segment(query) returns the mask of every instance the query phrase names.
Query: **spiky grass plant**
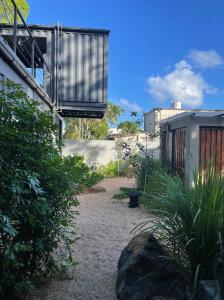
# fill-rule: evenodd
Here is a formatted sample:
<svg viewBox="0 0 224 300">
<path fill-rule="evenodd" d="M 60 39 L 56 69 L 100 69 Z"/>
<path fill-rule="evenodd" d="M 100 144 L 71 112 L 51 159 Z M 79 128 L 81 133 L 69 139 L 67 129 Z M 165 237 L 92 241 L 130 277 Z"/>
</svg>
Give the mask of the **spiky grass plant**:
<svg viewBox="0 0 224 300">
<path fill-rule="evenodd" d="M 197 287 L 198 282 L 203 279 L 213 279 L 215 276 L 215 272 L 221 251 L 221 242 L 220 242 L 222 222 L 222 216 L 224 201 L 224 181 L 220 174 L 216 174 L 212 168 L 208 168 L 203 176 L 195 174 L 194 179 L 194 188 L 187 188 L 179 177 L 166 174 L 161 176 L 162 193 L 158 192 L 151 202 L 152 209 L 156 217 L 154 221 L 150 221 L 140 225 L 138 229 L 143 230 L 152 230 L 162 243 L 167 247 L 181 267 L 184 268 L 185 272 L 189 272 L 194 287 Z"/>
<path fill-rule="evenodd" d="M 143 158 L 139 158 L 139 168 L 136 169 L 135 174 L 136 185 L 138 189 L 139 190 L 145 192 L 149 192 L 152 181 L 156 174 L 165 172 L 165 168 L 160 160 L 154 159 L 147 155 Z"/>
</svg>

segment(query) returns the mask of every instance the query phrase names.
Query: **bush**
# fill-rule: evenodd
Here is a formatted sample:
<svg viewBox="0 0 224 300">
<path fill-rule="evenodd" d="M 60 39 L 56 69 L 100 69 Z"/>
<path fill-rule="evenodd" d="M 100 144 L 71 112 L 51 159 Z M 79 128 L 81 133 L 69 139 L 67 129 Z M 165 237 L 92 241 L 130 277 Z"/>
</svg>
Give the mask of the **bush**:
<svg viewBox="0 0 224 300">
<path fill-rule="evenodd" d="M 97 172 L 93 172 L 93 170 L 84 163 L 84 157 L 82 156 L 77 156 L 79 155 L 71 157 L 65 157 L 64 159 L 64 163 L 65 161 L 67 171 L 71 172 L 73 176 L 76 180 L 75 179 L 76 189 L 76 193 L 78 193 L 83 192 L 86 188 L 90 187 L 98 182 L 103 179 L 103 175 Z"/>
<path fill-rule="evenodd" d="M 135 174 L 136 184 L 138 189 L 142 191 L 145 191 L 147 184 L 150 183 L 153 177 L 154 175 L 155 177 L 155 172 L 160 171 L 163 169 L 162 164 L 159 160 L 156 160 L 152 158 L 149 156 L 144 156 L 146 157 L 139 158 L 138 161 L 138 166 L 136 169 Z"/>
<path fill-rule="evenodd" d="M 75 213 L 70 210 L 78 204 L 75 194 L 96 180 L 84 164 L 82 158 L 78 157 L 63 159 L 60 155 L 59 148 L 57 126 L 52 123 L 53 117 L 51 113 L 39 109 L 38 103 L 28 98 L 19 86 L 8 82 L 6 93 L 0 92 L 0 117 L 1 121 L 0 132 L 0 254 L 0 298 L 15 299 L 17 295 L 32 288 L 34 283 L 33 278 L 40 275 L 49 275 L 60 267 L 73 262 L 72 250 L 71 246 L 76 238 L 72 223 Z M 63 245 L 63 253 L 58 252 L 59 244 Z M 57 259 L 56 253 L 61 254 L 62 261 Z"/>
<path fill-rule="evenodd" d="M 149 220 L 148 224 L 144 226 L 144 230 L 152 230 L 174 256 L 181 267 L 193 282 L 195 289 L 200 280 L 215 279 L 215 272 L 221 252 L 221 246 L 220 237 L 222 221 L 224 190 L 224 181 L 219 174 L 215 174 L 212 170 L 207 170 L 206 174 L 204 178 L 200 175 L 196 174 L 194 180 L 194 188 L 187 188 L 179 177 L 166 174 L 161 175 L 162 189 L 157 191 L 156 197 L 151 197 L 151 204 L 156 217 L 153 222 Z"/>
<path fill-rule="evenodd" d="M 99 166 L 98 171 L 98 173 L 102 175 L 104 177 L 110 177 L 125 176 L 129 175 L 130 171 L 130 166 L 131 162 L 128 160 L 125 161 L 119 160 L 115 161 L 110 161 L 107 165 L 103 165 Z"/>
<path fill-rule="evenodd" d="M 164 173 L 168 172 L 168 170 L 163 164 L 160 160 L 158 160 L 154 159 L 149 156 L 146 156 L 142 158 L 138 158 L 138 166 L 135 170 L 135 173 L 136 185 L 138 189 L 139 190 L 144 192 L 144 194 L 152 195 L 154 192 L 158 191 L 158 189 L 161 185 L 160 183 L 161 179 L 160 175 Z"/>
<path fill-rule="evenodd" d="M 121 187 L 120 188 L 120 193 L 118 193 L 114 195 L 113 194 L 113 199 L 120 200 L 127 198 L 131 197 L 130 196 L 130 193 L 135 192 L 139 192 L 135 189 L 137 188 Z"/>
</svg>

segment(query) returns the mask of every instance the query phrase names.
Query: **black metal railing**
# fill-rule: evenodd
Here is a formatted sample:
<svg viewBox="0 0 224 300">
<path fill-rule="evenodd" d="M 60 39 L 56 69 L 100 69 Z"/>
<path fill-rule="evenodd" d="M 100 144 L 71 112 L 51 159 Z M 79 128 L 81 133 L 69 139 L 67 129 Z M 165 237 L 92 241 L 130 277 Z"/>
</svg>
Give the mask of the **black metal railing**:
<svg viewBox="0 0 224 300">
<path fill-rule="evenodd" d="M 11 5 L 9 4 L 10 2 L 5 0 L 0 0 L 0 35 L 3 39 L 11 48 L 30 73 L 35 79 L 47 92 L 50 97 L 52 97 L 52 73 L 51 69 L 46 61 L 44 57 L 44 51 L 40 49 L 40 48 L 35 37 L 33 37 L 32 33 L 19 9 L 14 0 L 9 0 L 11 1 Z"/>
</svg>

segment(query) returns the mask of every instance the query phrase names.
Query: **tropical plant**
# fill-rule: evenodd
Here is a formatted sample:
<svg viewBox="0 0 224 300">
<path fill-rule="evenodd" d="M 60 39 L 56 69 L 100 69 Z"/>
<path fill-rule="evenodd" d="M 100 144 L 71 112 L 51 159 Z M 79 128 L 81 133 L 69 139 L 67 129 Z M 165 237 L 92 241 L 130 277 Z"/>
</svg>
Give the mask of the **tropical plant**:
<svg viewBox="0 0 224 300">
<path fill-rule="evenodd" d="M 99 166 L 98 171 L 98 173 L 105 177 L 113 177 L 122 176 L 126 176 L 128 175 L 130 171 L 130 167 L 131 161 L 127 160 L 125 161 L 117 160 L 115 161 L 110 161 L 107 165 L 103 165 Z"/>
<path fill-rule="evenodd" d="M 0 118 L 1 122 L 0 133 L 0 179 L 0 298 L 13 299 L 21 293 L 30 289 L 34 284 L 33 278 L 39 275 L 45 276 L 51 274 L 61 266 L 65 266 L 73 262 L 72 245 L 76 237 L 74 230 L 74 221 L 75 213 L 72 209 L 78 204 L 75 194 L 82 191 L 84 187 L 96 182 L 100 178 L 92 174 L 91 170 L 83 164 L 83 158 L 77 157 L 62 158 L 59 151 L 60 144 L 57 138 L 58 134 L 57 125 L 53 124 L 53 117 L 51 112 L 41 110 L 38 102 L 28 98 L 19 85 L 7 82 L 5 92 L 0 91 Z M 59 250 L 62 243 L 63 254 L 58 257 Z"/>
<path fill-rule="evenodd" d="M 140 126 L 137 122 L 129 121 L 125 121 L 118 124 L 118 129 L 121 129 L 122 131 L 122 133 L 127 134 L 135 134 L 140 131 L 142 131 Z"/>
<path fill-rule="evenodd" d="M 109 125 L 112 125 L 116 123 L 118 118 L 123 110 L 122 109 L 121 107 L 113 103 L 109 102 L 107 108 L 104 118 L 100 120 L 96 119 L 90 119 L 66 118 L 66 123 L 65 136 L 64 134 L 65 139 L 105 139 L 108 133 Z"/>
<path fill-rule="evenodd" d="M 160 160 L 153 159 L 153 158 L 148 155 L 143 156 L 145 157 L 138 157 L 138 166 L 135 171 L 135 174 L 136 184 L 139 190 L 146 192 L 147 191 L 148 192 L 153 191 L 149 189 L 153 186 L 153 181 L 158 180 L 158 176 L 156 175 L 159 175 L 166 171 L 164 166 Z"/>
<path fill-rule="evenodd" d="M 64 157 L 65 170 L 67 170 L 67 172 L 71 173 L 73 178 L 75 178 L 76 192 L 76 194 L 83 192 L 86 188 L 90 187 L 98 182 L 103 179 L 103 177 L 100 173 L 96 172 L 95 172 L 88 166 L 84 163 L 84 158 L 83 156 L 75 155 L 77 156 L 72 156 Z"/>
<path fill-rule="evenodd" d="M 0 23 L 3 23 L 12 24 L 14 20 L 14 6 L 12 1 L 10 0 L 1 0 L 0 3 Z M 25 0 L 15 0 L 15 2 L 22 15 L 25 20 L 27 19 L 29 12 L 29 5 L 27 1 Z M 18 15 L 18 19 L 17 21 L 18 23 L 22 23 L 22 21 L 20 17 Z"/>
<path fill-rule="evenodd" d="M 195 174 L 194 181 L 194 188 L 188 188 L 178 176 L 172 176 L 168 174 L 161 175 L 162 190 L 160 187 L 155 196 L 150 198 L 151 206 L 151 211 L 156 215 L 155 219 L 141 225 L 144 230 L 152 230 L 155 234 L 173 255 L 181 268 L 190 279 L 195 289 L 197 288 L 200 280 L 214 279 L 216 276 L 215 272 L 221 252 L 221 234 L 224 192 L 224 179 L 210 168 L 207 171 L 205 176 Z"/>
<path fill-rule="evenodd" d="M 108 125 L 112 125 L 116 124 L 117 121 L 119 117 L 123 111 L 123 109 L 118 105 L 114 103 L 110 102 L 109 101 L 108 106 L 105 114 L 105 118 L 107 121 Z"/>
</svg>

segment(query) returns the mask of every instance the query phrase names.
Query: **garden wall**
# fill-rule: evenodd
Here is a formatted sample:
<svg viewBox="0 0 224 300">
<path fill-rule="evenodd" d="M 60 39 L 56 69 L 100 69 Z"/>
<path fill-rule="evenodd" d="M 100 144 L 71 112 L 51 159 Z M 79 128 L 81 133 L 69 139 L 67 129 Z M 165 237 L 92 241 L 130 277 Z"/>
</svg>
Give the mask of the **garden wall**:
<svg viewBox="0 0 224 300">
<path fill-rule="evenodd" d="M 64 145 L 62 148 L 62 155 L 67 156 L 77 154 L 84 156 L 86 163 L 92 167 L 93 161 L 97 161 L 97 165 L 104 165 L 108 164 L 112 160 L 118 159 L 118 154 L 116 150 L 116 141 L 106 140 L 89 140 L 91 141 L 83 140 L 63 140 Z M 149 142 L 147 146 L 149 151 L 153 156 L 155 158 L 159 158 L 159 149 L 158 140 L 153 142 Z M 138 147 L 136 146 L 136 142 L 129 142 L 129 144 L 134 151 L 138 152 Z M 144 143 L 140 143 L 144 145 L 145 147 Z"/>
</svg>

